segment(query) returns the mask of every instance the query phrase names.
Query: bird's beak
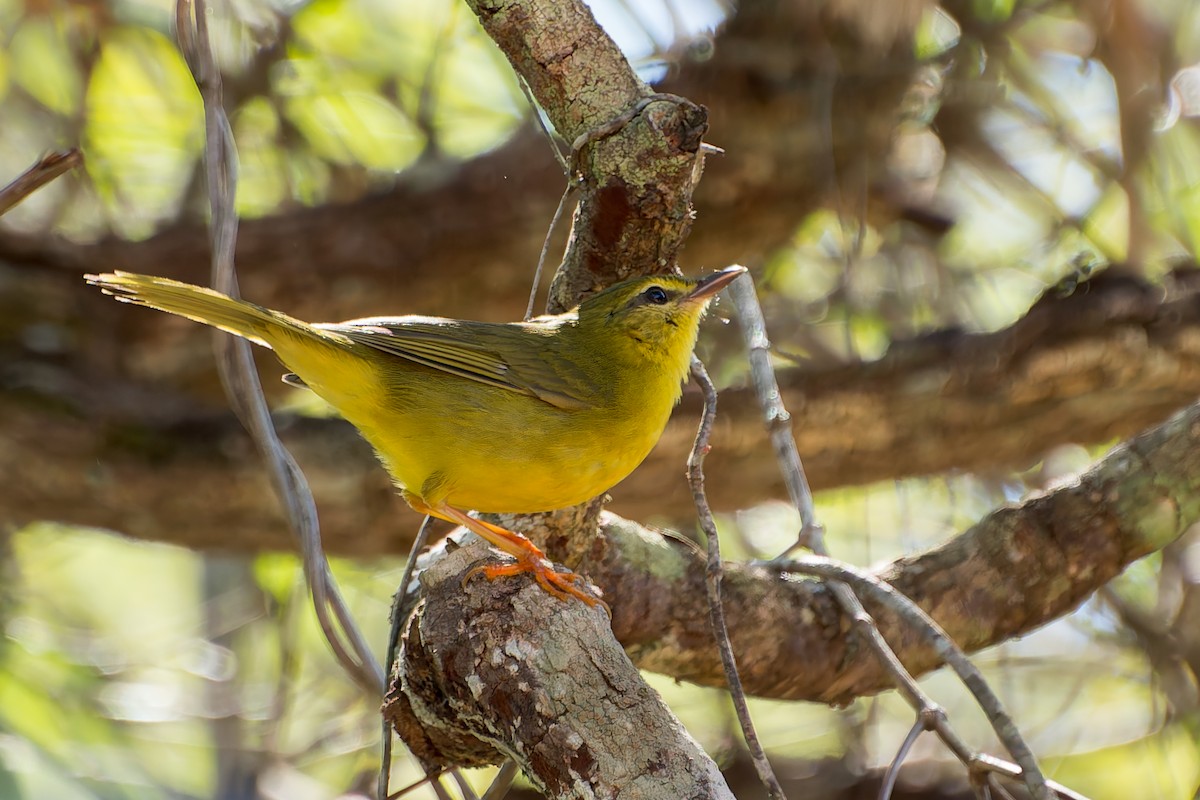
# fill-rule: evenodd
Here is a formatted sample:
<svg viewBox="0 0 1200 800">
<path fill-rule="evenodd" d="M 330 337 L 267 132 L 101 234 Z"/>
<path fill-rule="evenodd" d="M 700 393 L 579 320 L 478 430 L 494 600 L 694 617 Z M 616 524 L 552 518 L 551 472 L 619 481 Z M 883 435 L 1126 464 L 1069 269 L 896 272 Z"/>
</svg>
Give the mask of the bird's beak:
<svg viewBox="0 0 1200 800">
<path fill-rule="evenodd" d="M 684 299 L 689 302 L 707 300 L 723 289 L 739 276 L 747 272 L 746 267 L 735 265 L 711 274 L 701 279 L 688 294 Z"/>
</svg>

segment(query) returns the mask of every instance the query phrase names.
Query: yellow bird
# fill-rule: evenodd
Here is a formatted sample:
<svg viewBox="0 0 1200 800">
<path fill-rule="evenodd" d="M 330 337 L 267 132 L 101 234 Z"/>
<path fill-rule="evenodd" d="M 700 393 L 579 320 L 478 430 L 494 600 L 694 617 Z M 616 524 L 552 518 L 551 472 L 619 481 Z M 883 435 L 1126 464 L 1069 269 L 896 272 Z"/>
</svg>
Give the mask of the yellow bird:
<svg viewBox="0 0 1200 800">
<path fill-rule="evenodd" d="M 418 316 L 383 317 L 314 324 L 204 288 L 164 278 L 120 272 L 85 277 L 119 300 L 172 313 L 221 329 L 273 350 L 292 374 L 284 379 L 307 386 L 349 420 L 372 446 L 413 509 L 465 526 L 517 561 L 481 569 L 490 578 L 530 571 L 543 589 L 560 598 L 575 596 L 592 606 L 600 602 L 576 586 L 578 575 L 555 569 L 527 538 L 464 512 L 526 513 L 553 510 L 584 502 L 610 489 L 638 466 L 656 444 L 681 393 L 702 317 L 711 298 L 746 269 L 734 266 L 697 280 L 668 275 L 633 278 L 598 292 L 567 313 L 512 323 L 490 323 Z"/>
</svg>

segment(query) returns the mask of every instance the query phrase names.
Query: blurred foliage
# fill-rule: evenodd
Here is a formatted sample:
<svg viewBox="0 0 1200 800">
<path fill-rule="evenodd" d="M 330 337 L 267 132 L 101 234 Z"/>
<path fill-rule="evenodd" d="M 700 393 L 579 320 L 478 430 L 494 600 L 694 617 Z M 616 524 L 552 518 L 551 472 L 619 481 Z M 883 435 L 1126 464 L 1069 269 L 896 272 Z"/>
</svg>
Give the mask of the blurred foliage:
<svg viewBox="0 0 1200 800">
<path fill-rule="evenodd" d="M 1200 139 L 1194 125 L 1164 123 L 1130 177 L 1114 179 L 1125 160 L 1115 77 L 1095 58 L 1083 14 L 1067 5 L 1041 5 L 1004 31 L 1004 48 L 990 53 L 978 43 L 979 30 L 1013 20 L 1018 3 L 978 0 L 930 11 L 912 45 L 931 64 L 929 102 L 917 102 L 897 135 L 896 170 L 931 177 L 924 200 L 955 210 L 954 227 L 936 244 L 824 209 L 798 221 L 791 246 L 771 255 L 763 273 L 768 318 L 780 321 L 781 359 L 875 358 L 896 339 L 946 325 L 990 331 L 1012 323 L 1042 291 L 1082 266 L 1136 259 L 1146 274 L 1160 279 L 1176 259 L 1194 258 L 1200 230 Z M 0 642 L 0 798 L 211 797 L 230 750 L 257 757 L 260 791 L 268 797 L 325 798 L 368 785 L 378 746 L 377 712 L 337 670 L 312 619 L 298 566 L 290 555 L 260 555 L 217 593 L 205 576 L 219 557 L 130 542 L 106 533 L 40 525 L 12 534 Z M 462 4 L 445 0 L 279 0 L 222 4 L 213 22 L 241 161 L 237 209 L 249 218 L 351 199 L 391 186 L 403 170 L 441 180 L 459 163 L 499 146 L 527 116 L 525 100 L 504 59 Z M 199 96 L 171 39 L 171 4 L 160 0 L 0 0 L 0 174 L 15 174 L 47 148 L 83 143 L 88 173 L 53 185 L 5 218 L 6 227 L 53 231 L 77 239 L 144 238 L 183 216 L 204 214 L 198 171 L 203 132 Z M 1096 599 L 1065 620 L 984 654 L 979 660 L 1056 778 L 1095 798 L 1191 798 L 1200 776 L 1196 707 L 1172 709 L 1147 649 L 1111 604 Z M 835 553 L 857 564 L 875 563 L 945 540 L 1000 504 L 1069 478 L 1099 452 L 1064 447 L 1021 475 L 953 477 L 826 492 L 817 504 Z M 862 752 L 866 765 L 888 764 L 912 717 L 896 696 L 860 700 L 847 710 L 755 702 L 763 738 L 783 764 Z M 670 47 L 719 23 L 719 3 L 646 5 L 597 1 L 597 14 L 648 77 L 667 73 Z M 738 739 L 723 693 L 652 679 L 709 751 L 731 758 Z M 399 565 L 340 563 L 334 568 L 370 641 L 381 642 Z M 791 509 L 769 504 L 723 520 L 729 558 L 761 557 L 783 549 L 798 525 Z M 996 92 L 981 120 L 983 146 L 967 155 L 942 149 L 934 124 L 942 102 L 972 89 Z M 1114 586 L 1115 595 L 1166 620 L 1178 606 L 1162 576 L 1163 559 L 1150 559 L 1129 570 Z M 971 742 L 995 749 L 987 725 L 956 682 L 940 673 L 924 681 Z M 1159 4 L 1180 64 L 1200 61 L 1200 6 L 1179 1 Z M 912 759 L 942 761 L 946 753 L 926 736 Z M 417 767 L 401 756 L 392 785 L 417 780 Z M 485 787 L 487 771 L 470 778 Z"/>
<path fill-rule="evenodd" d="M 237 210 L 248 217 L 275 212 L 300 204 L 313 205 L 385 185 L 391 175 L 434 153 L 462 160 L 498 145 L 524 117 L 524 100 L 504 59 L 463 5 L 439 0 L 397 3 L 350 0 L 320 0 L 285 9 L 253 4 L 231 5 L 232 22 L 220 15 L 216 41 L 236 136 L 243 154 Z M 64 231 L 87 238 L 111 231 L 125 238 L 143 238 L 178 216 L 183 205 L 198 207 L 194 186 L 203 136 L 200 97 L 171 38 L 171 3 L 125 3 L 21 8 L 10 2 L 0 7 L 4 47 L 0 62 L 0 113 L 13 122 L 0 129 L 0 169 L 13 173 L 30 152 L 82 142 L 87 156 L 87 182 L 100 200 L 55 210 L 54 223 Z M 48 210 L 33 204 L 24 224 L 44 223 Z"/>
</svg>

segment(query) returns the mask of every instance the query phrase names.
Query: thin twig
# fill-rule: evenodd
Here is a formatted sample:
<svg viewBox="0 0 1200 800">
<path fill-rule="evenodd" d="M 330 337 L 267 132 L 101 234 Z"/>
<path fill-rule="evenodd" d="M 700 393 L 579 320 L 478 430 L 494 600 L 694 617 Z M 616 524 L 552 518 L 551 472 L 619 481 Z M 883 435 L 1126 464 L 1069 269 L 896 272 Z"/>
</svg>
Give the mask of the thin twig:
<svg viewBox="0 0 1200 800">
<path fill-rule="evenodd" d="M 546 138 L 553 154 L 566 176 L 570 179 L 571 173 L 571 168 L 566 159 L 555 138 L 555 133 L 551 129 L 523 74 L 517 70 L 518 83 L 531 109 L 539 127 Z"/>
<path fill-rule="evenodd" d="M 678 95 L 667 93 L 651 93 L 640 98 L 612 118 L 580 134 L 572 143 L 571 149 L 573 158 L 578 158 L 579 153 L 585 146 L 593 141 L 613 135 L 621 130 L 650 104 L 659 101 L 664 101 L 682 105 L 691 103 L 687 99 Z"/>
<path fill-rule="evenodd" d="M 317 619 L 336 656 L 351 676 L 364 688 L 382 697 L 385 678 L 365 639 L 353 621 L 334 581 L 320 543 L 315 503 L 302 472 L 275 434 L 248 342 L 221 335 L 216 343 L 218 372 L 233 410 L 250 434 L 267 467 L 271 482 L 300 544 L 305 574 L 311 588 Z M 234 297 L 238 295 L 234 258 L 238 221 L 234 206 L 237 173 L 236 154 L 230 125 L 223 107 L 221 79 L 209 42 L 206 0 L 177 0 L 176 8 L 178 43 L 201 94 L 205 113 L 205 162 L 211 217 L 212 279 L 213 287 Z"/>
<path fill-rule="evenodd" d="M 866 595 L 895 613 L 909 626 L 921 632 L 926 641 L 930 642 L 937 657 L 955 672 L 983 710 L 997 735 L 1021 767 L 1024 779 L 1034 797 L 1040 800 L 1051 800 L 1052 796 L 1035 758 L 1001 703 L 977 668 L 937 623 L 919 606 L 889 584 L 851 566 L 821 556 L 810 556 L 792 561 L 785 565 L 772 563 L 763 565 L 770 569 L 779 569 L 786 573 L 795 573 L 852 586 L 856 592 Z"/>
<path fill-rule="evenodd" d="M 988 786 L 1000 795 L 1003 800 L 1016 800 L 1014 796 L 1002 785 L 994 775 L 989 775 L 988 782 Z"/>
<path fill-rule="evenodd" d="M 517 71 L 518 83 L 532 111 L 533 115 L 553 154 L 562 169 L 567 181 L 567 185 L 555 211 L 545 237 L 533 279 L 524 319 L 526 322 L 532 318 L 538 289 L 554 231 L 557 229 L 569 197 L 578 186 L 576 177 L 558 145 L 556 138 L 541 110 L 524 76 Z"/>
<path fill-rule="evenodd" d="M 1020 767 L 1007 761 L 985 754 L 979 754 L 974 765 L 975 771 L 991 780 L 993 775 L 1002 776 L 1014 780 L 1020 780 L 1022 776 Z M 1062 800 L 1090 800 L 1086 796 L 1048 779 L 1047 784 L 1057 795 Z"/>
<path fill-rule="evenodd" d="M 734 280 L 730 288 L 748 353 L 752 377 L 776 454 L 790 495 L 801 515 L 802 527 L 797 543 L 771 562 L 771 567 L 787 569 L 792 562 L 783 560 L 798 547 L 807 547 L 830 565 L 844 566 L 828 560 L 821 527 L 815 520 L 815 509 L 812 495 L 791 430 L 790 422 L 770 360 L 764 318 L 749 274 Z M 865 610 L 857 595 L 846 582 L 834 575 L 826 578 L 837 602 L 866 640 L 901 693 L 918 714 L 917 726 L 936 731 L 943 742 L 970 768 L 979 755 L 962 740 L 950 725 L 945 712 L 924 693 L 882 636 L 874 620 Z M 928 634 L 938 653 L 947 645 L 960 655 L 952 666 L 979 701 L 1001 740 L 1023 769 L 1024 780 L 1037 800 L 1050 800 L 1050 791 L 1030 749 L 979 672 L 936 624 L 909 600 L 889 586 L 890 591 L 921 613 L 922 618 L 910 618 L 909 622 Z"/>
<path fill-rule="evenodd" d="M 531 288 L 524 320 L 528 321 L 532 318 L 538 289 L 551 242 L 553 234 L 559 224 L 568 200 L 578 185 L 569 174 L 567 185 L 561 197 L 550 224 L 540 252 L 535 274 L 532 281 Z M 556 147 L 554 152 L 558 152 Z"/>
<path fill-rule="evenodd" d="M 460 770 L 454 769 L 449 772 L 458 787 L 463 800 L 479 800 L 478 796 L 462 774 Z"/>
<path fill-rule="evenodd" d="M 435 776 L 435 779 L 431 781 L 429 785 L 439 800 L 453 800 L 449 792 L 442 783 L 442 779 L 446 773 L 444 772 Z"/>
<path fill-rule="evenodd" d="M 762 309 L 758 302 L 753 282 L 748 273 L 734 280 L 728 290 L 734 305 L 746 346 L 756 394 L 765 416 L 765 422 L 774 451 L 779 462 L 790 498 L 800 514 L 802 526 L 795 545 L 779 557 L 786 557 L 797 547 L 805 547 L 821 554 L 826 555 L 822 527 L 816 520 L 814 500 L 791 429 L 791 418 L 783 404 L 782 396 L 770 362 L 769 343 Z"/>
<path fill-rule="evenodd" d="M 422 778 L 387 796 L 385 800 L 397 800 L 407 794 L 417 789 L 438 779 L 444 773 L 440 770 L 425 774 Z"/>
<path fill-rule="evenodd" d="M 34 192 L 83 162 L 82 155 L 78 149 L 72 148 L 67 150 L 51 152 L 44 155 L 24 172 L 0 191 L 0 216 L 6 213 Z"/>
<path fill-rule="evenodd" d="M 517 764 L 514 760 L 510 759 L 504 762 L 491 784 L 483 796 L 482 800 L 502 800 L 507 794 L 516 778 L 519 769 Z"/>
<path fill-rule="evenodd" d="M 911 727 L 895 757 L 890 764 L 881 785 L 880 791 L 878 796 L 879 800 L 888 800 L 891 796 L 902 765 L 920 735 L 926 731 L 926 727 L 920 718 Z"/>
<path fill-rule="evenodd" d="M 433 518 L 429 515 L 425 515 L 410 550 L 401 579 L 394 595 L 390 615 L 390 631 L 384 668 L 389 680 L 396 661 L 398 649 L 398 640 L 403 621 L 401 612 L 408 593 L 408 589 L 420 552 L 425 546 Z M 392 755 L 392 734 L 390 722 L 383 716 L 381 736 L 382 748 L 380 772 L 378 778 L 378 797 L 382 800 L 388 798 Z"/>
<path fill-rule="evenodd" d="M 706 582 L 711 624 L 721 657 L 733 704 L 750 754 L 759 777 L 771 798 L 785 800 L 785 795 L 759 741 L 746 702 L 746 698 L 728 633 L 720 592 L 723 570 L 717 531 L 704 487 L 703 460 L 710 448 L 709 442 L 716 414 L 717 392 L 702 362 L 693 355 L 690 372 L 704 395 L 704 404 L 701 421 L 688 461 L 688 479 L 701 528 L 707 539 L 708 558 L 706 568 Z"/>
</svg>

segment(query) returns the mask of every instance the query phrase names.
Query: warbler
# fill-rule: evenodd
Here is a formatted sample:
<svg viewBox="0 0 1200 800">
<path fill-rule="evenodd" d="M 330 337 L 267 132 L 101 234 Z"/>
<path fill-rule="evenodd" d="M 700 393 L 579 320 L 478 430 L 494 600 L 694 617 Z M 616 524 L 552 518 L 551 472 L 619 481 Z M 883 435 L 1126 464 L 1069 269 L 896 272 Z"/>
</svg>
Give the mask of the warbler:
<svg viewBox="0 0 1200 800">
<path fill-rule="evenodd" d="M 116 299 L 187 317 L 271 349 L 290 372 L 284 379 L 311 389 L 354 425 L 373 447 L 406 500 L 416 511 L 460 524 L 515 558 L 515 562 L 481 568 L 488 578 L 529 572 L 547 592 L 562 599 L 574 596 L 593 606 L 601 601 L 579 588 L 575 573 L 556 569 L 525 536 L 468 515 L 466 511 L 513 513 L 549 511 L 584 502 L 610 489 L 638 467 L 660 438 L 686 378 L 701 319 L 713 296 L 746 270 L 736 265 L 697 280 L 668 275 L 633 278 L 600 291 L 566 313 L 510 323 L 492 323 L 420 316 L 379 317 L 314 324 L 205 288 L 159 277 L 120 272 L 84 276 Z"/>
</svg>

